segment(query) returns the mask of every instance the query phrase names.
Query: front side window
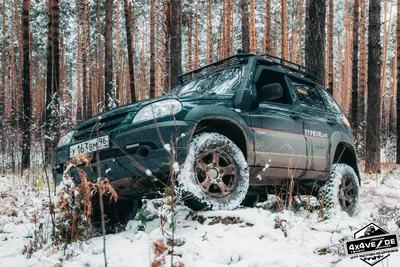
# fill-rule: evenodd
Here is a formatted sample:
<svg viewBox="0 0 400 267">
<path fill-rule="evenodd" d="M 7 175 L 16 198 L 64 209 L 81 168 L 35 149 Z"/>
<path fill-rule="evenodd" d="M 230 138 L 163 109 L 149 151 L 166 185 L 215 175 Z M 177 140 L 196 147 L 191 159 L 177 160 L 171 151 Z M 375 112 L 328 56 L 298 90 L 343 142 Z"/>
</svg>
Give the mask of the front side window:
<svg viewBox="0 0 400 267">
<path fill-rule="evenodd" d="M 214 94 L 218 95 L 229 94 L 235 94 L 236 89 L 239 85 L 242 76 L 243 66 L 234 66 L 236 67 L 229 68 L 214 72 L 185 83 L 179 85 L 172 90 L 171 94 L 177 95 L 179 97 L 197 95 L 210 95 Z"/>
<path fill-rule="evenodd" d="M 313 85 L 304 83 L 294 80 L 293 83 L 292 83 L 298 99 L 301 106 L 314 108 L 326 110 L 323 100 L 318 91 Z"/>
</svg>

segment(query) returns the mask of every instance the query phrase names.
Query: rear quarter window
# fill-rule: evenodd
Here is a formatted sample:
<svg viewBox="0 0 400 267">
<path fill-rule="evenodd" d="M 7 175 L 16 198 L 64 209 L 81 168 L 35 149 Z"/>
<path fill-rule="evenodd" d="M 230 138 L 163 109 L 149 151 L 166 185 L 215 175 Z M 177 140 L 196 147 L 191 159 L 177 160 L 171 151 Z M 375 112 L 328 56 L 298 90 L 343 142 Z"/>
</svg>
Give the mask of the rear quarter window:
<svg viewBox="0 0 400 267">
<path fill-rule="evenodd" d="M 326 110 L 326 108 L 323 100 L 320 94 L 316 88 L 313 85 L 300 82 L 296 81 L 297 80 L 292 80 L 292 84 L 298 100 L 300 105 L 304 107 L 308 107 L 317 109 Z"/>
<path fill-rule="evenodd" d="M 329 112 L 338 113 L 342 113 L 342 111 L 340 107 L 333 98 L 325 89 L 321 88 L 319 88 L 319 90 L 325 102 L 325 104 Z"/>
</svg>

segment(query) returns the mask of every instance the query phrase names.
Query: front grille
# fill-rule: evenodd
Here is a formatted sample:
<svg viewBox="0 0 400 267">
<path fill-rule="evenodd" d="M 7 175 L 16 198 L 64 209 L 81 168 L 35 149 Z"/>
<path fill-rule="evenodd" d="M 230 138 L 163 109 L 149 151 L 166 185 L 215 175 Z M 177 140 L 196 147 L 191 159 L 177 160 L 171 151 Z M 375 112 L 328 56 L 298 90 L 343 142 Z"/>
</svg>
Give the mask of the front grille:
<svg viewBox="0 0 400 267">
<path fill-rule="evenodd" d="M 108 133 L 114 129 L 125 119 L 126 115 L 126 112 L 125 114 L 121 114 L 107 118 L 96 121 L 83 127 L 78 129 L 75 133 L 74 136 L 74 140 L 77 141 L 86 140 L 96 136 L 101 135 Z"/>
</svg>

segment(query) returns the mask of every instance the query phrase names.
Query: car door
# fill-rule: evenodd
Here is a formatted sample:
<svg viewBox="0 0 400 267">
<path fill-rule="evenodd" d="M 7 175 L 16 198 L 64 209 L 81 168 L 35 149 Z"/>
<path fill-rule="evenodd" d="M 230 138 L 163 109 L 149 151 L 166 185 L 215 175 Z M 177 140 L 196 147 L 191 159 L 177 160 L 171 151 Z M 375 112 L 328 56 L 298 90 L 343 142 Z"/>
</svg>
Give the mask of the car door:
<svg viewBox="0 0 400 267">
<path fill-rule="evenodd" d="M 258 108 L 251 112 L 251 128 L 254 132 L 254 146 L 256 158 L 255 161 L 256 165 L 263 166 L 267 164 L 272 168 L 280 168 L 285 169 L 286 173 L 288 168 L 293 169 L 301 170 L 305 169 L 307 165 L 306 148 L 303 125 L 303 120 L 297 107 L 293 103 L 293 98 L 292 94 L 289 90 L 288 82 L 285 74 L 263 67 L 263 69 L 255 85 L 258 91 L 263 85 L 274 83 L 280 83 L 283 88 L 284 94 L 281 98 L 271 102 L 264 102 L 262 101 L 258 103 Z"/>
<path fill-rule="evenodd" d="M 304 121 L 304 134 L 306 139 L 307 145 L 308 156 L 312 161 L 310 168 L 310 170 L 325 172 L 329 169 L 330 149 L 330 144 L 331 146 L 330 138 L 337 124 L 336 117 L 327 110 L 319 91 L 314 83 L 293 77 L 290 78 L 292 87 L 296 95 L 298 105 L 301 116 Z"/>
</svg>

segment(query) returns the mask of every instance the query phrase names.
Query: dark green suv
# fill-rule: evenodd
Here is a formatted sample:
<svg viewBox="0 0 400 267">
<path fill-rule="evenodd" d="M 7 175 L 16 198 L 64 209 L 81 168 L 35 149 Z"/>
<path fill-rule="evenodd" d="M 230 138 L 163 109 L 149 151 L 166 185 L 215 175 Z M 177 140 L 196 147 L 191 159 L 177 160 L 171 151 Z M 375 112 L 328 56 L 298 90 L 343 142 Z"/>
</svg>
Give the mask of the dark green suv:
<svg viewBox="0 0 400 267">
<path fill-rule="evenodd" d="M 299 65 L 268 55 L 239 54 L 180 76 L 179 83 L 169 94 L 158 98 L 138 102 L 116 108 L 85 121 L 61 139 L 52 159 L 53 174 L 57 183 L 61 181 L 66 162 L 79 154 L 91 154 L 91 164 L 79 166 L 86 174 L 89 180 L 95 181 L 100 177 L 107 177 L 121 198 L 135 199 L 156 194 L 168 185 L 170 174 L 177 174 L 176 192 L 189 207 L 197 210 L 205 208 L 220 209 L 232 209 L 240 205 L 247 195 L 273 192 L 286 187 L 285 194 L 317 195 L 330 210 L 340 209 L 352 215 L 356 212 L 359 195 L 360 179 L 351 128 L 341 109 L 326 90 L 316 82 L 311 70 Z M 80 183 L 79 172 L 75 168 L 70 171 L 75 183 Z"/>
</svg>

